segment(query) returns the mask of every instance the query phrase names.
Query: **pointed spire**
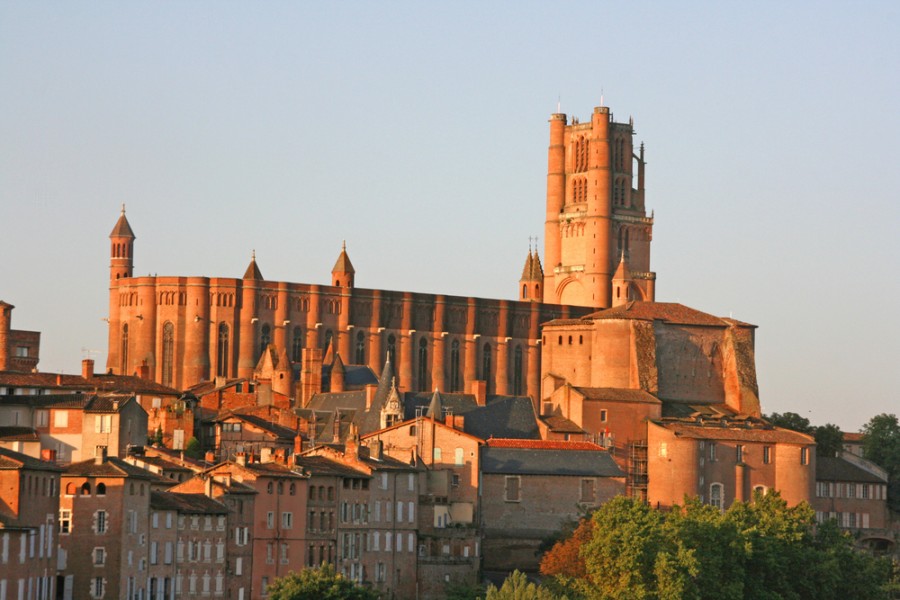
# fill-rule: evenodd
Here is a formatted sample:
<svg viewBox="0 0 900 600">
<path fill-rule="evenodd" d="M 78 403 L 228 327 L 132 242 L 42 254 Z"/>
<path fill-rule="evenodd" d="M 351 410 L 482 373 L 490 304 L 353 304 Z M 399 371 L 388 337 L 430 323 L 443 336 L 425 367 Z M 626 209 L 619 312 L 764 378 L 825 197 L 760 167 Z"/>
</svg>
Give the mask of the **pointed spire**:
<svg viewBox="0 0 900 600">
<path fill-rule="evenodd" d="M 332 273 L 340 272 L 354 274 L 355 270 L 349 258 L 346 248 L 346 242 L 344 241 L 342 245 L 342 250 L 332 270 Z"/>
<path fill-rule="evenodd" d="M 381 375 L 379 379 L 373 403 L 374 405 L 383 406 L 390 394 L 392 386 L 395 386 L 395 376 L 390 357 L 390 353 L 388 353 Z"/>
<path fill-rule="evenodd" d="M 541 262 L 536 247 L 533 254 L 532 263 L 532 268 L 531 279 L 537 281 L 543 281 L 544 274 Z"/>
<path fill-rule="evenodd" d="M 135 236 L 125 215 L 125 205 L 123 202 L 120 216 L 115 225 L 109 237 L 123 237 L 135 239 Z"/>
<path fill-rule="evenodd" d="M 344 364 L 341 358 L 339 353 L 336 353 L 334 360 L 332 364 L 332 377 L 336 373 L 344 374 L 346 370 L 345 369 Z"/>
<path fill-rule="evenodd" d="M 256 260 L 255 249 L 252 252 L 251 261 L 246 270 L 244 274 L 242 279 L 247 280 L 265 280 L 257 264 Z"/>
<path fill-rule="evenodd" d="M 443 414 L 442 400 L 437 387 L 434 391 L 432 398 L 430 402 L 425 416 L 426 416 L 438 421 L 442 419 Z"/>
<path fill-rule="evenodd" d="M 621 256 L 620 261 L 613 277 L 614 280 L 631 281 L 632 277 L 629 269 L 626 262 L 623 249 Z"/>
</svg>

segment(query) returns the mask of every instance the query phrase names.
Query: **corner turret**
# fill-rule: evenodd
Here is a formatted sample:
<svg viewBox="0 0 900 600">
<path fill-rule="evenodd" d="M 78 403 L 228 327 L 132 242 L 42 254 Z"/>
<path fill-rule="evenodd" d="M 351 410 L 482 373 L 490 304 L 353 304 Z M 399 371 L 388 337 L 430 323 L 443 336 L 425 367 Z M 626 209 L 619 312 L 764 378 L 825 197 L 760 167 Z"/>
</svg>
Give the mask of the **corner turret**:
<svg viewBox="0 0 900 600">
<path fill-rule="evenodd" d="M 519 283 L 520 292 L 519 301 L 538 302 L 542 302 L 543 296 L 542 288 L 544 275 L 541 262 L 536 250 L 533 251 L 530 246 L 528 253 Z"/>
</svg>

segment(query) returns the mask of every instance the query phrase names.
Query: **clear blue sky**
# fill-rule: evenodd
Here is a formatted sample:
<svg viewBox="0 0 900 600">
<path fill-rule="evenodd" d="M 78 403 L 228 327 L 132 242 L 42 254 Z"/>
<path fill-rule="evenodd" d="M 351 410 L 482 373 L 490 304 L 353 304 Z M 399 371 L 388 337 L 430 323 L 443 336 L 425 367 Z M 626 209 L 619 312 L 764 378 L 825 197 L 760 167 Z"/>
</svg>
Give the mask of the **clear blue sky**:
<svg viewBox="0 0 900 600">
<path fill-rule="evenodd" d="M 603 98 L 620 122 L 634 116 L 637 136 L 647 147 L 647 205 L 657 214 L 651 266 L 658 272 L 658 298 L 758 324 L 756 353 L 761 398 L 765 412 L 792 411 L 854 431 L 877 412 L 899 412 L 900 334 L 900 9 L 896 3 L 382 2 L 28 2 L 0 3 L 0 298 L 15 305 L 13 327 L 42 331 L 41 370 L 74 372 L 88 354 L 105 365 L 109 233 L 124 201 L 136 236 L 136 274 L 241 276 L 253 249 L 267 279 L 325 283 L 344 238 L 362 287 L 514 298 L 530 235 L 542 235 L 549 115 L 557 109 L 585 120 Z"/>
</svg>

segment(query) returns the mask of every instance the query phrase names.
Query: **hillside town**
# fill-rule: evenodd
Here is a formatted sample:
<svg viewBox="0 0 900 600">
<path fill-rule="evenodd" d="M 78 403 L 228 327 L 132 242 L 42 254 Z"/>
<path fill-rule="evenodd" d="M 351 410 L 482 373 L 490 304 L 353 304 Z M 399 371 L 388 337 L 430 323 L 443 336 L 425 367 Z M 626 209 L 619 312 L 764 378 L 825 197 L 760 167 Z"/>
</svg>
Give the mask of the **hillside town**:
<svg viewBox="0 0 900 600">
<path fill-rule="evenodd" d="M 722 510 L 776 490 L 790 504 L 811 503 L 820 522 L 835 518 L 864 551 L 896 553 L 900 531 L 888 507 L 888 472 L 862 456 L 860 434 L 845 432 L 843 452 L 818 457 L 814 435 L 775 425 L 764 416 L 756 374 L 755 325 L 657 298 L 650 256 L 654 215 L 645 208 L 645 145 L 633 143 L 634 121 L 618 122 L 602 104 L 584 122 L 562 113 L 550 115 L 544 253 L 529 247 L 520 278 L 508 273 L 515 300 L 359 288 L 347 245 L 342 246 L 326 284 L 267 281 L 262 258 L 234 268 L 242 277 L 135 276 L 136 237 L 123 206 L 109 236 L 108 348 L 105 366 L 85 358 L 80 373 L 51 373 L 40 370 L 41 332 L 13 328 L 14 297 L 0 300 L 0 598 L 169 600 L 196 596 L 242 600 L 264 599 L 269 585 L 290 572 L 329 563 L 346 577 L 394 599 L 440 599 L 450 586 L 501 579 L 514 570 L 536 573 L 545 544 L 602 504 L 622 494 L 665 511 L 691 497 Z"/>
</svg>

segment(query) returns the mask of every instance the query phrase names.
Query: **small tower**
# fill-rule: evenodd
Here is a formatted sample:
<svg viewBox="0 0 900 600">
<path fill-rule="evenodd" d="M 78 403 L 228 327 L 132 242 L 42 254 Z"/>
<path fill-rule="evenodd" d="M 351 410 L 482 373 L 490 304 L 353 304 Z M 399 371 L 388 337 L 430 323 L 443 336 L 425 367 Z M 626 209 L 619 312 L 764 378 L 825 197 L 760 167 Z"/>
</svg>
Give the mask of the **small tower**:
<svg viewBox="0 0 900 600">
<path fill-rule="evenodd" d="M 11 328 L 11 313 L 14 306 L 1 300 L 0 301 L 0 371 L 4 371 L 9 370 L 10 366 L 9 341 L 9 336 Z"/>
<path fill-rule="evenodd" d="M 331 367 L 330 380 L 330 393 L 339 393 L 345 391 L 345 377 L 346 373 L 344 365 L 340 355 L 336 353 Z"/>
<path fill-rule="evenodd" d="M 632 276 L 625 261 L 624 250 L 619 263 L 612 280 L 612 306 L 614 307 L 623 305 L 635 298 L 631 298 L 632 292 L 631 288 Z"/>
<path fill-rule="evenodd" d="M 257 264 L 255 256 L 255 250 L 252 250 L 251 261 L 244 273 L 242 279 L 247 280 L 265 280 Z"/>
<path fill-rule="evenodd" d="M 540 259 L 536 250 L 533 251 L 529 246 L 529 250 L 519 283 L 519 301 L 539 302 L 543 301 L 542 288 L 544 275 Z"/>
<path fill-rule="evenodd" d="M 345 287 L 350 288 L 354 287 L 354 282 L 355 270 L 350 260 L 346 250 L 346 241 L 342 245 L 342 250 L 332 270 L 332 285 L 336 287 Z"/>
<path fill-rule="evenodd" d="M 125 215 L 125 205 L 123 204 L 120 216 L 109 237 L 111 241 L 110 254 L 111 258 L 110 271 L 110 279 L 114 281 L 119 279 L 133 276 L 133 248 L 135 236 Z"/>
</svg>

